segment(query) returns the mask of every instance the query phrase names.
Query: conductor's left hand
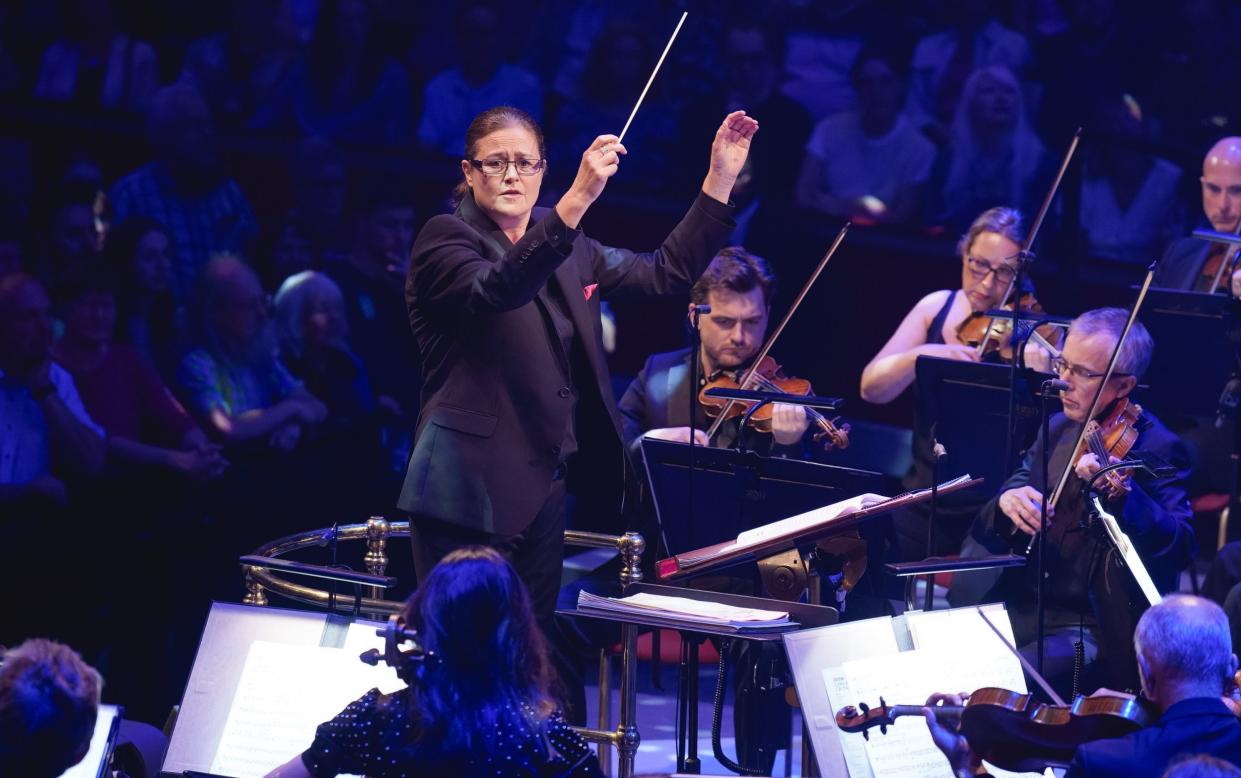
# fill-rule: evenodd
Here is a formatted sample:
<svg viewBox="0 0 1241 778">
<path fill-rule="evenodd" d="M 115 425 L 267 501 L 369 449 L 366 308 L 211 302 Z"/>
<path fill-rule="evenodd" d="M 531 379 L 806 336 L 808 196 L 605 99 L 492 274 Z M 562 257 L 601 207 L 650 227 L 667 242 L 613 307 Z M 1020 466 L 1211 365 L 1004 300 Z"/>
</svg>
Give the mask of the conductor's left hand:
<svg viewBox="0 0 1241 778">
<path fill-rule="evenodd" d="M 737 110 L 727 115 L 717 131 L 712 144 L 709 170 L 702 191 L 720 202 L 727 202 L 734 184 L 744 165 L 749 153 L 751 142 L 758 129 L 758 122 L 741 110 Z"/>
</svg>

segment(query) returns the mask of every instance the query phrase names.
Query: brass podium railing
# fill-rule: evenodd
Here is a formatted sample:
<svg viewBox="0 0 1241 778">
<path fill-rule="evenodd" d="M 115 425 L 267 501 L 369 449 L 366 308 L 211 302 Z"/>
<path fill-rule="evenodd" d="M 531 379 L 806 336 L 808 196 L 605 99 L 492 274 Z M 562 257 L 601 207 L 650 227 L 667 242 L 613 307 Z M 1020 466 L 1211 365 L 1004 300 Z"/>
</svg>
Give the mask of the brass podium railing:
<svg viewBox="0 0 1241 778">
<path fill-rule="evenodd" d="M 619 778 L 633 778 L 635 758 L 640 740 L 636 725 L 637 625 L 622 624 L 620 707 L 617 728 L 609 728 L 610 706 L 609 650 L 601 651 L 599 687 L 599 728 L 573 728 L 587 741 L 598 745 L 600 762 L 605 774 L 610 774 L 607 746 L 617 750 Z M 292 582 L 271 569 L 242 563 L 246 587 L 243 603 L 255 606 L 268 606 L 268 592 L 320 608 L 363 613 L 384 618 L 400 611 L 404 601 L 383 599 L 383 588 L 367 586 L 367 596 L 338 595 L 328 591 Z M 299 550 L 323 546 L 330 542 L 367 541 L 367 550 L 362 561 L 368 574 L 384 577 L 388 565 L 387 544 L 390 538 L 409 537 L 409 521 L 390 522 L 381 517 L 371 517 L 367 522 L 340 526 L 334 529 L 314 530 L 283 537 L 260 546 L 250 556 L 278 558 Z M 640 534 L 631 532 L 619 536 L 570 530 L 564 536 L 565 545 L 575 547 L 615 549 L 622 559 L 619 579 L 622 589 L 642 580 L 641 557 L 645 550 L 645 542 Z"/>
</svg>

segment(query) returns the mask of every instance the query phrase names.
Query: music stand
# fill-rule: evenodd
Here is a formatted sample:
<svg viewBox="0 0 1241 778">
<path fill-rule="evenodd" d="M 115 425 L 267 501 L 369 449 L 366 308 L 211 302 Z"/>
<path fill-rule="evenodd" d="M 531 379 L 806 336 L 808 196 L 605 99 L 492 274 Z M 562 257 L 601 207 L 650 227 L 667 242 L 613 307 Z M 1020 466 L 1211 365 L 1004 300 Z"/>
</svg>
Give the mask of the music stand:
<svg viewBox="0 0 1241 778">
<path fill-rule="evenodd" d="M 1150 289 L 1139 317 L 1156 345 L 1144 382 L 1149 385 L 1142 393 L 1142 401 L 1158 413 L 1176 413 L 1215 418 L 1221 390 L 1233 373 L 1235 362 L 1218 356 L 1233 353 L 1236 347 L 1229 336 L 1235 326 L 1233 312 L 1235 304 L 1228 296 L 1166 289 Z"/>
<path fill-rule="evenodd" d="M 1007 464 L 997 453 L 997 441 L 1005 440 L 1008 422 L 1011 373 L 1009 365 L 967 362 L 920 356 L 916 362 L 917 394 L 921 418 L 948 453 L 939 464 L 938 479 L 944 481 L 966 474 L 982 478 L 993 488 L 998 488 L 1011 474 Z M 1026 451 L 1037 435 L 1041 401 L 1033 390 L 1050 376 L 1030 370 L 1018 371 L 1017 402 L 1016 451 Z M 981 502 L 976 492 L 964 491 L 941 500 L 941 507 L 955 507 Z M 1059 401 L 1051 401 L 1048 413 L 1060 410 Z"/>
<path fill-rule="evenodd" d="M 740 532 L 867 492 L 883 492 L 886 478 L 881 473 L 717 448 L 692 447 L 695 488 L 691 507 L 688 497 L 686 472 L 690 465 L 690 445 L 654 439 L 644 439 L 641 445 L 648 481 L 668 552 L 674 554 L 708 546 L 737 536 Z"/>
</svg>

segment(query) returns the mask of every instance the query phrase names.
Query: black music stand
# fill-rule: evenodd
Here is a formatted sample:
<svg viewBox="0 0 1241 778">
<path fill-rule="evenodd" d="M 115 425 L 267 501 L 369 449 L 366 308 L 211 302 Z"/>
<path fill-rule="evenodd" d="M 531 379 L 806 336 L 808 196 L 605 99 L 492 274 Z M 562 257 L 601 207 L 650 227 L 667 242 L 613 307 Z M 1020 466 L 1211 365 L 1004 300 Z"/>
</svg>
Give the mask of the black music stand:
<svg viewBox="0 0 1241 778">
<path fill-rule="evenodd" d="M 921 356 L 916 361 L 917 394 L 921 418 L 948 452 L 939 465 L 938 479 L 944 481 L 966 474 L 983 478 L 991 488 L 998 488 L 1011 474 L 998 449 L 997 442 L 1005 440 L 1008 422 L 1011 370 L 1008 365 L 966 362 Z M 1041 401 L 1036 394 L 1037 387 L 1050 376 L 1029 370 L 1022 370 L 1018 373 L 1015 447 L 1018 452 L 1024 452 L 1037 436 Z M 978 501 L 977 492 L 964 491 L 943 500 L 946 505 L 961 504 Z M 1058 400 L 1049 404 L 1049 413 L 1060 409 Z"/>
<path fill-rule="evenodd" d="M 1241 304 L 1227 295 L 1152 288 L 1149 293 L 1140 319 L 1150 333 L 1156 347 L 1144 381 L 1148 385 L 1139 395 L 1140 402 L 1168 420 L 1173 427 L 1199 428 L 1192 436 L 1213 451 L 1218 446 L 1231 452 L 1231 461 L 1228 476 L 1230 515 L 1237 516 L 1241 506 L 1241 425 L 1234 408 L 1221 401 L 1221 395 L 1231 392 L 1241 374 Z M 1230 445 L 1213 436 L 1211 429 L 1218 421 L 1231 426 Z M 1233 536 L 1240 529 L 1233 523 Z"/>
<path fill-rule="evenodd" d="M 868 492 L 881 493 L 886 481 L 881 473 L 717 448 L 693 447 L 694 489 L 692 507 L 688 498 L 686 472 L 690 465 L 690 445 L 654 439 L 643 439 L 641 446 L 648 480 L 669 555 L 690 551 L 731 539 L 744 531 Z"/>
</svg>

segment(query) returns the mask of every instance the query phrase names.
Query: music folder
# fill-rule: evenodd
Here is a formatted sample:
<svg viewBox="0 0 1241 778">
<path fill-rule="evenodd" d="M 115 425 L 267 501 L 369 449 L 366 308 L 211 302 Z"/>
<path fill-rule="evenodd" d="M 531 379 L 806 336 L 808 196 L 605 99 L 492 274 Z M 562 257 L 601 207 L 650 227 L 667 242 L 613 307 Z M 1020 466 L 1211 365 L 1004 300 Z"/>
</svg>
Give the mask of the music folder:
<svg viewBox="0 0 1241 778">
<path fill-rule="evenodd" d="M 874 494 L 863 494 L 740 533 L 736 538 L 659 560 L 656 565 L 656 575 L 662 582 L 694 574 L 701 574 L 734 564 L 761 559 L 776 553 L 799 547 L 845 530 L 854 529 L 869 519 L 905 507 L 929 501 L 933 490 L 928 488 L 905 493 L 889 498 Z M 980 484 L 983 480 L 964 475 L 938 486 L 938 495 L 943 496 Z"/>
</svg>

